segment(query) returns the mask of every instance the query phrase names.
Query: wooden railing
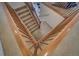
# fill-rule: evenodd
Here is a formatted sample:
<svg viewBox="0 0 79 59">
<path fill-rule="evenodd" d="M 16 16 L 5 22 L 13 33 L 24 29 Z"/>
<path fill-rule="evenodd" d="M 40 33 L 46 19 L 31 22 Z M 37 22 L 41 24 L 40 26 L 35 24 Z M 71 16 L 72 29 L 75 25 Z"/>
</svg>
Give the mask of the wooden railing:
<svg viewBox="0 0 79 59">
<path fill-rule="evenodd" d="M 73 15 L 63 21 L 57 26 L 56 27 L 56 28 L 52 30 L 45 36 L 41 38 L 38 42 L 43 42 L 47 40 L 48 40 L 48 38 L 52 35 L 56 34 L 54 38 L 53 37 L 51 42 L 50 40 L 50 42 L 45 49 L 44 48 L 41 54 L 44 55 L 49 55 L 47 54 L 52 53 L 50 52 L 55 50 L 55 49 L 65 36 L 69 31 L 71 28 L 72 26 L 73 28 L 73 26 L 79 19 L 78 20 L 79 16 L 79 11 L 76 11 L 76 12 L 72 14 Z"/>
<path fill-rule="evenodd" d="M 50 52 L 55 50 L 55 49 L 61 41 L 69 31 L 67 31 L 71 29 L 72 26 L 73 28 L 73 26 L 79 19 L 78 20 L 79 16 L 79 10 L 78 10 L 75 12 L 70 16 L 64 20 L 59 24 L 55 27 L 57 28 L 52 29 L 49 33 L 44 36 L 39 40 L 38 39 L 38 43 L 44 42 L 44 41 L 48 40 L 51 36 L 51 34 L 53 38 L 51 40 L 53 40 L 49 42 L 51 43 L 47 44 L 47 47 L 46 48 L 42 47 L 45 48 L 41 51 L 43 52 L 39 54 L 44 55 L 48 55 Z M 56 34 L 55 37 L 53 37 L 54 35 L 55 34 Z"/>
<path fill-rule="evenodd" d="M 79 10 L 79 7 L 77 6 L 76 6 L 72 8 L 67 9 L 65 8 L 58 7 L 51 3 L 45 2 L 43 4 L 52 10 L 57 12 L 57 13 L 65 18 L 67 18 L 73 14 L 71 13 L 77 12 L 75 11 Z M 63 5 L 62 3 L 61 5 Z"/>
<path fill-rule="evenodd" d="M 18 28 L 25 32 L 25 34 L 28 35 L 32 43 L 35 44 L 36 40 L 35 42 L 35 39 L 31 39 L 33 38 L 31 34 L 28 29 L 27 27 L 26 29 L 26 27 L 20 19 L 19 21 L 19 19 L 15 12 L 10 6 L 8 3 L 4 3 L 9 12 L 13 19 L 13 20 Z M 29 34 L 27 34 L 27 33 L 28 33 Z"/>
<path fill-rule="evenodd" d="M 4 7 L 6 13 L 9 19 L 8 20 L 9 23 L 15 37 L 19 47 L 22 53 L 22 55 L 38 55 L 36 54 L 41 55 L 49 55 L 52 51 L 56 50 L 55 49 L 63 39 L 73 26 L 79 19 L 78 20 L 79 16 L 79 12 L 78 14 L 79 11 L 77 11 L 71 15 L 71 16 L 64 20 L 58 25 L 57 24 L 56 28 L 53 29 L 43 37 L 37 41 L 32 37 L 32 35 L 28 29 L 29 28 L 26 28 L 22 21 L 19 19 L 15 12 L 10 6 L 10 5 L 6 3 L 2 3 Z M 34 54 L 32 54 L 32 53 L 25 43 L 27 43 L 23 40 L 22 36 L 23 36 L 29 39 L 33 45 L 34 46 L 35 44 Z M 54 38 L 52 39 L 51 40 L 48 45 L 47 43 L 45 47 L 46 48 L 41 48 L 42 45 L 40 44 L 45 44 L 44 41 L 48 40 L 48 38 L 52 37 L 50 36 L 56 34 Z M 42 51 L 38 51 L 38 47 L 39 49 Z"/>
<path fill-rule="evenodd" d="M 12 8 L 10 6 L 8 3 L 2 3 L 3 6 L 5 10 L 5 12 L 9 19 L 8 20 L 9 23 L 15 37 L 20 49 L 22 53 L 22 55 L 32 55 L 31 51 L 28 49 L 26 43 L 25 45 L 26 41 L 25 43 L 22 37 L 22 35 L 29 36 L 27 38 L 29 39 L 33 46 L 34 45 L 37 43 L 35 39 L 33 38 L 31 33 L 29 31 L 21 21 L 20 19 L 19 21 L 19 19 Z"/>
<path fill-rule="evenodd" d="M 29 9 L 28 5 L 25 5 L 18 7 L 15 9 L 14 8 L 15 12 L 19 18 L 21 21 L 22 19 L 22 21 L 31 33 L 32 33 L 39 29 L 39 25 L 36 18 L 33 16 L 31 9 Z"/>
<path fill-rule="evenodd" d="M 78 17 L 79 19 L 79 13 L 75 16 L 74 17 L 74 18 L 64 26 L 61 30 L 54 38 L 53 40 L 52 38 L 52 40 L 49 44 L 43 51 L 42 55 L 47 55 L 52 52 L 53 53 L 55 49 L 63 39 L 66 35 L 71 29 L 75 23 L 79 20 Z M 61 25 L 61 27 L 62 27 L 62 26 Z M 58 29 L 58 31 L 59 31 L 59 30 Z M 52 33 L 52 32 L 51 31 L 51 33 Z"/>
<path fill-rule="evenodd" d="M 65 19 L 60 23 L 52 30 L 46 35 L 39 40 L 39 41 L 43 39 L 44 40 L 50 36 L 48 35 L 54 34 L 61 31 L 68 23 L 72 20 L 79 11 L 78 9 L 76 12 L 74 12 L 71 16 L 66 19 Z"/>
<path fill-rule="evenodd" d="M 35 11 L 35 10 L 32 9 L 34 8 L 32 2 L 27 2 L 29 3 L 25 2 L 26 5 L 28 5 L 34 18 L 35 20 L 36 18 L 37 23 L 40 24 L 41 22 Z"/>
</svg>

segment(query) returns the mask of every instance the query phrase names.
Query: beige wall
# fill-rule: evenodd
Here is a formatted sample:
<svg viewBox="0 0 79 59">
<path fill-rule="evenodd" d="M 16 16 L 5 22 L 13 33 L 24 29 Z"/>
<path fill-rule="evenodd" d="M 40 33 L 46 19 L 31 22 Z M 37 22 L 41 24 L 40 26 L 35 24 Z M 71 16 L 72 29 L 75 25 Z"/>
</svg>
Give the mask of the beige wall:
<svg viewBox="0 0 79 59">
<path fill-rule="evenodd" d="M 70 55 L 74 55 L 72 56 L 77 55 L 79 55 L 79 22 L 77 22 L 74 27 L 73 27 L 69 33 L 62 41 L 58 46 L 55 51 L 50 54 L 52 57 L 52 55 L 57 56 L 62 56 L 66 55 L 64 56 Z M 63 20 L 63 17 L 62 17 L 55 12 L 49 9 L 45 6 L 41 4 L 42 8 L 41 6 L 41 16 L 40 14 L 41 18 L 41 21 L 47 21 L 47 23 L 54 27 Z"/>
<path fill-rule="evenodd" d="M 12 34 L 11 30 L 7 21 L 8 18 L 7 18 L 0 2 L 0 33 L 2 37 L 2 42 L 5 42 L 3 44 L 4 50 L 6 55 L 21 55 L 21 53 L 15 39 L 13 35 Z M 49 54 L 52 55 L 79 55 L 79 46 L 78 48 L 79 44 L 79 22 L 77 22 L 73 28 L 72 30 L 71 28 L 71 31 L 69 33 L 62 41 L 59 45 L 54 52 L 55 53 Z M 45 5 L 43 8 L 44 8 L 43 10 L 42 8 L 43 11 L 41 13 L 44 17 L 40 20 L 42 21 L 46 21 L 53 27 L 57 25 L 55 24 L 57 24 L 64 19 L 62 18 L 64 17 L 62 17 L 56 13 L 51 11 L 51 9 L 49 13 L 49 11 L 46 11 L 50 9 L 46 9 L 48 8 L 45 9 Z M 44 11 L 48 13 L 46 13 L 42 14 Z M 49 16 L 50 15 L 52 16 Z"/>
<path fill-rule="evenodd" d="M 10 28 L 7 20 L 9 18 L 7 18 L 3 8 L 0 2 L 0 32 L 2 37 L 2 41 L 4 49 L 5 55 L 13 55 L 11 56 L 16 55 L 14 56 L 18 55 L 22 55 L 21 54 L 20 50 L 16 42 L 15 37 L 14 37 Z"/>
<path fill-rule="evenodd" d="M 50 26 L 54 28 L 55 27 L 63 20 L 65 19 L 56 12 L 50 9 L 46 6 L 42 4 L 41 3 L 40 16 L 40 20 L 42 21 L 46 21 Z"/>
<path fill-rule="evenodd" d="M 70 31 L 67 36 L 63 39 L 54 52 L 55 53 L 49 54 L 52 55 L 56 56 L 54 55 L 59 56 L 79 56 L 79 20 Z"/>
<path fill-rule="evenodd" d="M 9 2 L 10 6 L 15 9 L 18 7 L 24 6 L 25 4 L 21 2 L 15 2 L 17 3 L 13 2 Z"/>
</svg>

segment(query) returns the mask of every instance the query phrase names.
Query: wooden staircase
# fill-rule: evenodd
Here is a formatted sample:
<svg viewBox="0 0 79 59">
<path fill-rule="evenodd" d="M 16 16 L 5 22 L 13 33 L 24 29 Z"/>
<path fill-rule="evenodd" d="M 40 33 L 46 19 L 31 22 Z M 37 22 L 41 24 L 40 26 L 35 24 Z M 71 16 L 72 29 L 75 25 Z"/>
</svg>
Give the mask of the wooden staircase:
<svg viewBox="0 0 79 59">
<path fill-rule="evenodd" d="M 24 23 L 26 26 L 27 24 L 27 28 L 31 31 L 31 33 L 38 29 L 39 29 L 39 25 L 35 19 L 34 21 L 34 18 L 31 13 L 28 7 L 27 6 L 27 5 L 20 7 L 16 9 L 15 10 L 15 11 L 19 17 Z M 26 18 L 26 16 L 27 16 L 27 17 Z"/>
<path fill-rule="evenodd" d="M 7 12 L 7 14 L 10 19 L 8 20 L 10 24 L 13 31 L 14 35 L 17 35 L 15 36 L 16 37 L 16 40 L 21 50 L 23 55 L 32 55 L 32 53 L 30 53 L 30 50 L 26 46 L 27 46 L 26 43 L 27 41 L 25 41 L 23 40 L 23 37 L 26 37 L 26 39 L 29 39 L 30 42 L 33 43 L 34 46 L 36 44 L 36 42 L 33 36 L 31 34 L 25 25 L 24 25 L 24 23 L 22 22 L 22 20 L 19 19 L 19 17 L 16 14 L 15 12 L 14 9 L 12 9 L 8 3 L 4 3 L 3 5 L 4 5 L 6 13 Z M 10 16 L 12 17 L 10 18 Z M 9 15 L 8 14 L 9 14 Z M 13 24 L 12 23 L 13 23 Z M 11 24 L 12 24 L 12 25 Z M 28 50 L 29 50 L 29 51 Z"/>
<path fill-rule="evenodd" d="M 59 44 L 65 36 L 70 30 L 73 26 L 78 20 L 79 16 L 78 10 L 71 14 L 72 15 L 64 19 L 64 21 L 63 21 L 59 24 L 53 29 L 50 30 L 52 31 L 50 31 L 45 35 L 39 39 L 35 39 L 32 33 L 39 29 L 40 27 L 40 23 L 39 25 L 31 10 L 29 7 L 29 4 L 28 3 L 22 6 L 15 9 L 14 9 L 7 3 L 2 3 L 5 9 L 5 11 L 9 19 L 9 21 L 8 19 L 11 28 L 15 37 L 16 37 L 16 40 L 21 51 L 23 55 L 30 55 L 28 56 L 36 55 L 34 56 L 38 55 L 42 55 L 45 56 L 50 54 L 48 53 L 52 53 L 50 52 L 55 50 L 55 49 Z M 48 5 L 44 3 L 47 7 L 48 6 L 49 9 L 49 5 Z"/>
</svg>

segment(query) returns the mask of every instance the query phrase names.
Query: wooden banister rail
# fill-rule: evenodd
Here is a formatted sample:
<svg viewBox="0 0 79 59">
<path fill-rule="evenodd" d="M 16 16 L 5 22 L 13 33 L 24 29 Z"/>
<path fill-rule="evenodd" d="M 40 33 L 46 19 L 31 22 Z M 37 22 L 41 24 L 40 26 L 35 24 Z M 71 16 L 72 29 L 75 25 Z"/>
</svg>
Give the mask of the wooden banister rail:
<svg viewBox="0 0 79 59">
<path fill-rule="evenodd" d="M 43 50 L 42 55 L 47 55 L 52 52 L 54 52 L 55 49 L 65 36 L 70 30 L 73 26 L 79 19 L 79 12 L 78 14 L 73 17 L 75 18 L 72 18 L 72 19 L 62 30 L 50 43 L 47 47 Z"/>
<path fill-rule="evenodd" d="M 51 35 L 61 31 L 67 24 L 71 21 L 78 12 L 77 10 L 76 12 L 71 15 L 71 16 L 64 20 L 60 23 L 53 29 L 49 32 L 47 32 L 49 33 L 45 35 L 37 42 L 40 42 L 46 40 L 47 40 L 47 38 Z"/>
<path fill-rule="evenodd" d="M 57 24 L 56 28 L 53 29 L 46 35 L 39 40 L 38 39 L 38 43 L 46 41 L 50 36 L 51 35 L 57 33 L 59 34 L 55 35 L 57 36 L 53 38 L 55 39 L 52 39 L 52 40 L 46 48 L 44 49 L 43 50 L 41 54 L 44 55 L 48 54 L 47 55 L 49 54 L 49 50 L 51 53 L 51 51 L 55 51 L 54 50 L 61 41 L 65 36 L 67 33 L 66 31 L 68 31 L 70 27 L 71 28 L 76 22 L 77 21 L 78 21 L 79 14 L 79 10 L 75 11 L 77 12 L 74 12 L 71 16 L 64 20 L 58 25 Z M 67 27 L 66 29 L 64 28 Z M 47 49 L 46 51 L 44 50 Z M 77 13 L 78 13 L 78 14 L 77 15 Z M 46 54 L 46 52 L 47 52 L 47 53 Z"/>
<path fill-rule="evenodd" d="M 37 15 L 35 10 L 32 9 L 34 8 L 32 2 L 29 2 L 28 4 L 30 9 L 32 12 L 38 23 L 39 25 L 41 22 L 38 16 Z M 26 4 L 27 4 L 27 3 L 26 2 Z"/>
<path fill-rule="evenodd" d="M 13 19 L 8 9 L 7 8 L 9 7 L 6 7 L 5 3 L 2 3 L 3 6 L 7 17 L 8 17 L 8 22 L 11 28 L 13 34 L 19 47 L 22 54 L 22 55 L 26 56 L 27 54 L 28 56 L 32 55 L 30 50 L 28 49 L 24 43 L 25 43 L 22 38 L 22 37 L 19 32 L 18 28 L 13 20 Z"/>
<path fill-rule="evenodd" d="M 32 35 L 28 29 L 29 28 L 26 28 L 22 21 L 19 19 L 15 12 L 10 6 L 8 3 L 4 3 L 9 12 L 13 19 L 13 20 L 18 28 L 24 31 L 26 35 L 30 36 L 29 37 L 29 40 L 35 45 L 37 42 L 36 41 L 32 36 Z"/>
<path fill-rule="evenodd" d="M 27 7 L 28 5 L 28 9 L 29 8 L 31 13 L 34 20 L 36 20 L 37 23 L 40 28 L 40 20 L 37 15 L 33 10 L 33 7 L 32 2 L 27 3 L 26 1 L 25 3 Z"/>
<path fill-rule="evenodd" d="M 50 2 L 51 3 L 45 2 L 41 3 L 43 4 L 52 10 L 55 11 L 60 15 L 65 18 L 67 18 L 73 14 L 71 13 L 73 13 L 78 10 L 78 6 L 75 6 L 77 7 L 70 9 L 72 8 L 69 9 L 58 7 L 53 4 Z M 62 5 L 62 4 L 61 3 L 61 5 Z"/>
<path fill-rule="evenodd" d="M 55 39 L 51 39 L 53 40 L 40 52 L 40 55 L 49 55 L 47 54 L 52 53 L 50 52 L 55 50 L 55 49 L 65 36 L 69 31 L 72 26 L 73 28 L 73 25 L 77 22 L 79 17 L 79 12 L 78 14 L 79 11 L 77 11 L 71 15 L 71 16 L 64 20 L 58 25 L 57 24 L 56 28 L 53 29 L 47 34 L 43 37 L 37 41 L 33 38 L 31 33 L 30 32 L 26 26 L 25 28 L 25 25 L 23 23 L 16 14 L 14 10 L 12 9 L 8 3 L 2 3 L 4 7 L 6 13 L 9 19 L 8 20 L 9 23 L 13 33 L 16 39 L 18 45 L 22 53 L 22 55 L 30 55 L 31 57 L 32 53 L 30 50 L 31 49 L 28 49 L 26 44 L 24 43 L 27 43 L 23 40 L 22 35 L 27 36 L 28 36 L 28 39 L 34 44 L 32 45 L 37 45 L 41 42 L 45 41 L 46 40 L 50 37 L 50 35 L 57 33 L 59 33 L 53 38 Z M 36 50 L 39 48 L 35 49 L 36 51 L 33 53 L 36 55 L 38 51 Z"/>
</svg>

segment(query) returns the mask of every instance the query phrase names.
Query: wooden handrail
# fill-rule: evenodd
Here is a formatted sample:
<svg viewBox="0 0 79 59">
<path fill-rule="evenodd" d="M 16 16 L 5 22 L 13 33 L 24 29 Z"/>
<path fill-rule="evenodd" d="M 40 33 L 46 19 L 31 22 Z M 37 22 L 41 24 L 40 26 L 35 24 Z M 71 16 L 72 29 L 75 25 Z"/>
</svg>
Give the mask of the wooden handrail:
<svg viewBox="0 0 79 59">
<path fill-rule="evenodd" d="M 27 3 L 26 1 L 25 3 L 28 7 L 31 13 L 34 20 L 35 20 L 39 27 L 40 27 L 40 19 L 39 19 L 37 15 L 33 10 L 32 2 Z M 39 21 L 39 22 L 37 21 L 38 19 Z"/>
<path fill-rule="evenodd" d="M 42 55 L 47 54 L 46 52 L 50 50 L 51 51 L 51 49 L 54 51 L 55 47 L 57 47 L 57 46 L 61 41 L 64 37 L 66 35 L 66 31 L 68 30 L 69 26 L 73 26 L 76 22 L 78 19 L 76 19 L 76 18 L 78 18 L 79 14 L 77 14 L 79 12 L 79 10 L 75 12 L 69 17 L 67 19 L 63 20 L 59 25 L 56 26 L 56 28 L 53 29 L 49 33 L 47 33 L 48 34 L 41 38 L 40 40 L 38 40 L 38 43 L 42 42 L 46 40 L 50 37 L 50 35 L 53 35 L 53 34 L 58 33 L 58 34 L 52 39 L 52 43 L 51 43 L 52 45 L 50 46 L 50 42 L 49 45 L 47 46 L 47 48 L 46 48 L 42 51 Z M 64 29 L 65 27 L 67 27 L 67 29 Z M 71 23 L 70 25 L 67 24 Z M 59 36 L 60 33 L 62 34 Z M 55 47 L 52 46 L 55 45 Z M 48 49 L 45 51 L 45 49 Z M 73 24 L 74 21 L 75 23 Z M 57 36 L 58 38 L 56 39 Z M 73 19 L 75 20 L 73 21 Z M 63 29 L 65 30 L 63 31 Z M 53 41 L 55 41 L 53 42 Z M 59 42 L 57 43 L 57 42 Z M 49 49 L 49 48 L 51 48 Z M 75 19 L 74 18 L 75 18 Z M 73 21 L 73 22 L 72 22 Z M 72 23 L 71 22 L 72 22 Z M 73 24 L 73 25 L 72 25 Z M 68 27 L 67 26 L 68 26 Z M 59 37 L 58 36 L 59 36 Z M 60 38 L 61 37 L 61 38 Z M 57 39 L 58 39 L 58 40 Z M 56 44 L 56 45 L 55 44 Z M 51 47 L 52 47 L 52 48 Z M 49 52 L 48 53 L 49 53 Z"/>
<path fill-rule="evenodd" d="M 73 26 L 79 19 L 78 20 L 79 16 L 79 13 L 75 16 L 74 17 L 62 30 L 51 42 L 47 47 L 43 50 L 42 55 L 49 55 L 47 54 L 51 53 L 51 50 L 53 53 L 55 49 L 65 36 L 70 30 Z"/>
<path fill-rule="evenodd" d="M 8 10 L 13 19 L 13 20 L 18 28 L 19 28 L 25 32 L 27 36 L 28 35 L 29 36 L 29 40 L 31 40 L 31 42 L 35 45 L 37 43 L 36 40 L 35 40 L 30 32 L 26 26 L 25 28 L 25 25 L 23 23 L 18 17 L 15 12 L 10 6 L 8 3 L 4 3 L 4 4 Z M 28 34 L 27 35 L 27 33 L 28 33 Z"/>
<path fill-rule="evenodd" d="M 71 9 L 67 9 L 58 7 L 51 3 L 45 2 L 41 3 L 43 4 L 52 10 L 55 11 L 60 15 L 65 18 L 67 18 L 73 14 L 71 13 L 73 13 L 78 10 L 77 7 L 72 9 L 71 11 Z"/>
<path fill-rule="evenodd" d="M 23 21 L 20 21 L 15 12 L 9 5 L 10 4 L 4 3 L 2 3 L 6 12 L 7 15 L 8 13 L 7 17 L 8 15 L 9 20 L 8 20 L 10 24 L 10 26 L 12 30 L 17 42 L 22 53 L 22 55 L 32 55 L 31 51 L 27 48 L 25 43 L 23 39 L 22 38 L 20 31 L 19 32 L 18 28 L 21 30 L 23 30 L 22 34 L 23 32 L 23 35 L 27 35 L 28 33 L 29 38 L 33 44 L 34 45 L 40 43 L 42 41 L 47 40 L 50 36 L 51 35 L 56 33 L 59 32 L 55 38 L 53 39 L 52 40 L 49 44 L 50 45 L 46 46 L 45 50 L 44 48 L 43 51 L 42 50 L 41 55 L 49 55 L 47 54 L 52 53 L 50 52 L 55 50 L 55 49 L 64 37 L 69 31 L 68 31 L 72 26 L 73 28 L 73 26 L 78 20 L 79 14 L 77 10 L 75 13 L 74 13 L 69 17 L 63 21 L 58 25 L 57 24 L 56 28 L 53 29 L 47 34 L 39 40 L 37 41 L 34 39 L 33 39 L 32 35 L 22 22 Z"/>
<path fill-rule="evenodd" d="M 71 16 L 64 20 L 60 23 L 53 29 L 50 31 L 39 40 L 37 41 L 40 42 L 48 39 L 49 36 L 58 32 L 59 32 L 71 21 L 78 12 L 77 10 L 76 12 L 71 15 Z"/>
<path fill-rule="evenodd" d="M 13 19 L 6 6 L 5 3 L 2 3 L 3 6 L 7 17 L 8 17 L 8 22 L 11 28 L 13 34 L 16 39 L 18 45 L 22 54 L 22 55 L 26 56 L 26 55 L 30 56 L 28 55 L 32 55 L 30 50 L 28 49 L 24 43 L 24 42 L 21 35 L 19 33 L 18 28 L 13 20 Z"/>
</svg>

